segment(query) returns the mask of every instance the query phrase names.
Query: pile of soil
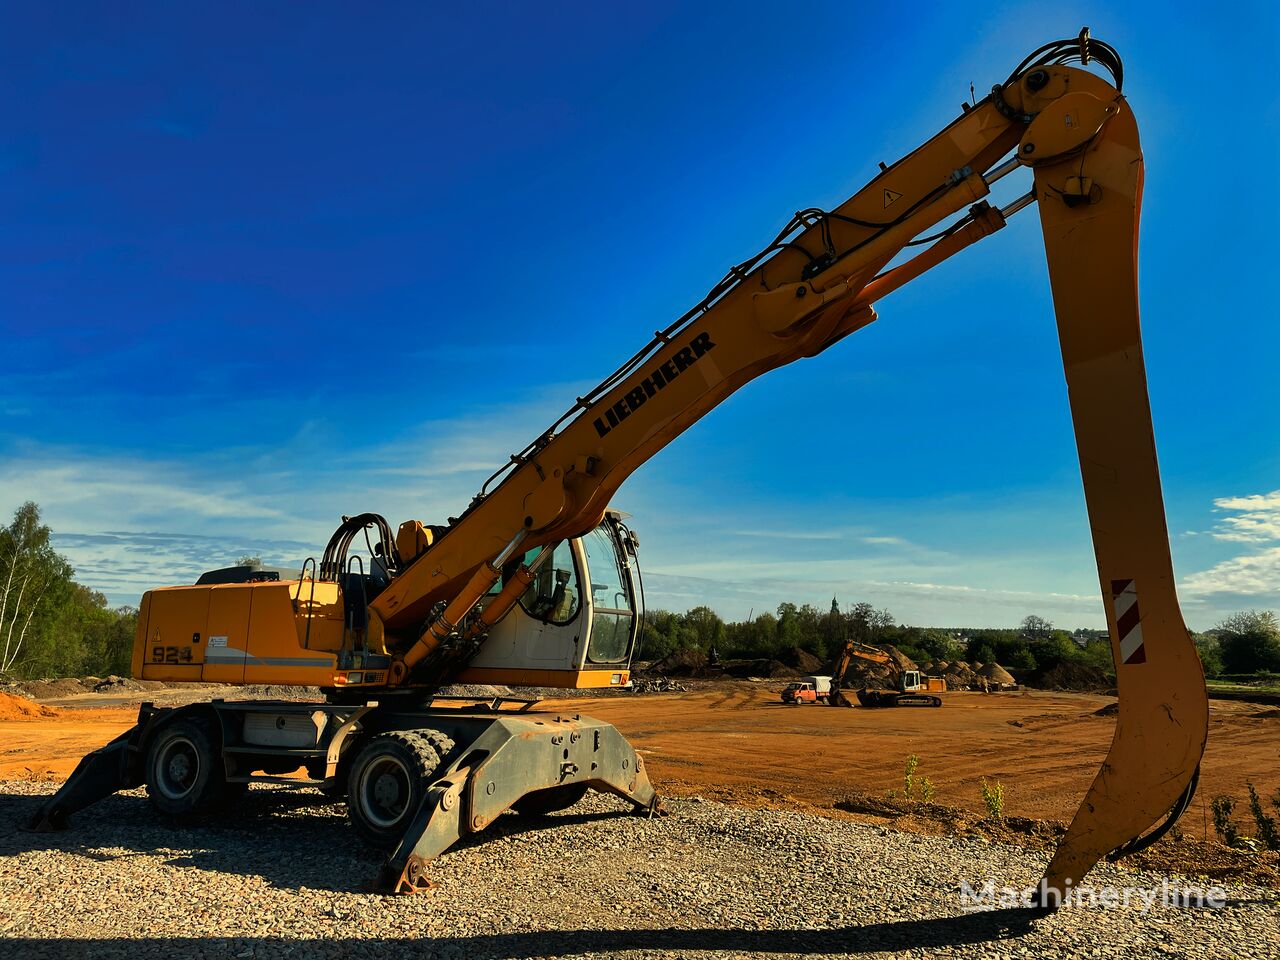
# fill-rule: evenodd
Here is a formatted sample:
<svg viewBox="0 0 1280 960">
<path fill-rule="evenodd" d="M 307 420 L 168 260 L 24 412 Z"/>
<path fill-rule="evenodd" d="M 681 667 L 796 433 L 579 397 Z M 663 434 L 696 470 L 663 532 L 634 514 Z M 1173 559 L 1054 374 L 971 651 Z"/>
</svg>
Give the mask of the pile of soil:
<svg viewBox="0 0 1280 960">
<path fill-rule="evenodd" d="M 1011 674 L 994 661 L 979 668 L 975 668 L 978 676 L 986 678 L 991 684 L 997 684 L 1002 687 L 1016 685 L 1016 681 Z"/>
<path fill-rule="evenodd" d="M 650 668 L 652 672 L 665 676 L 680 677 L 690 677 L 701 676 L 708 666 L 708 657 L 700 651 L 695 649 L 681 649 L 673 652 L 666 657 L 652 664 Z"/>
<path fill-rule="evenodd" d="M 86 678 L 88 682 L 71 678 L 28 680 L 5 684 L 4 691 L 37 700 L 52 699 L 79 695 L 93 692 L 93 684 L 98 682 L 98 678 Z"/>
<path fill-rule="evenodd" d="M 949 690 L 966 690 L 975 688 L 977 684 L 977 676 L 962 660 L 948 666 L 944 674 Z"/>
<path fill-rule="evenodd" d="M 102 693 L 137 692 L 164 689 L 170 685 L 163 681 L 149 680 L 140 680 L 112 675 L 100 680 L 92 677 L 83 678 L 79 682 L 93 692 Z"/>
<path fill-rule="evenodd" d="M 797 646 L 778 653 L 777 660 L 789 667 L 793 668 L 801 675 L 817 675 L 821 673 L 824 663 L 817 657 Z"/>
<path fill-rule="evenodd" d="M 1028 685 L 1051 690 L 1087 692 L 1104 692 L 1114 687 L 1113 681 L 1101 670 L 1090 665 L 1062 661 L 1051 669 L 1034 671 L 1028 678 Z"/>
<path fill-rule="evenodd" d="M 739 679 L 757 678 L 776 679 L 786 679 L 815 674 L 814 670 L 800 670 L 779 660 L 764 659 L 760 660 L 746 660 L 728 661 L 723 664 L 723 672 L 729 676 Z"/>
<path fill-rule="evenodd" d="M 62 715 L 62 711 L 52 708 L 37 704 L 23 697 L 7 693 L 0 692 L 0 720 L 13 721 L 52 719 Z"/>
<path fill-rule="evenodd" d="M 891 644 L 879 644 L 879 649 L 888 654 L 899 671 L 917 670 L 918 667 L 916 663 Z"/>
</svg>

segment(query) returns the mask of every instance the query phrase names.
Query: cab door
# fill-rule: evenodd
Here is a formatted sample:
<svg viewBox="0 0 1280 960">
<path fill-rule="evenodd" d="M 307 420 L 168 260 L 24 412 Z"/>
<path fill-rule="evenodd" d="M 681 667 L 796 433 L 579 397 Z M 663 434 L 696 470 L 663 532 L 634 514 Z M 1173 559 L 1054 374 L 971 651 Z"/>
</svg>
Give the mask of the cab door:
<svg viewBox="0 0 1280 960">
<path fill-rule="evenodd" d="M 586 655 L 586 664 L 610 665 L 623 664 L 628 661 L 635 630 L 638 604 L 630 570 L 630 564 L 613 523 L 607 520 L 581 539 L 586 559 L 586 582 L 583 591 L 589 593 L 592 616 Z"/>
</svg>

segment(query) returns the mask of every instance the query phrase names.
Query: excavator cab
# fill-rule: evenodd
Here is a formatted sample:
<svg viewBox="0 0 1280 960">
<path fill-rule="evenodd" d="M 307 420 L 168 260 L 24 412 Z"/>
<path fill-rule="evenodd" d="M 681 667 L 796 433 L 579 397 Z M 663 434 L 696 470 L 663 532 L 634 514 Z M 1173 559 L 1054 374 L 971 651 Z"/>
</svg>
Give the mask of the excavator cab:
<svg viewBox="0 0 1280 960">
<path fill-rule="evenodd" d="M 623 514 L 610 509 L 601 523 L 582 537 L 563 540 L 550 546 L 551 556 L 537 566 L 531 583 L 511 610 L 490 629 L 487 643 L 458 677 L 459 682 L 574 687 L 618 686 L 628 684 L 630 663 L 643 616 L 643 591 L 638 559 L 638 539 L 625 523 Z M 491 590 L 489 600 L 498 595 L 515 569 L 531 562 L 544 548 L 540 547 L 512 560 L 504 569 L 504 576 Z"/>
</svg>

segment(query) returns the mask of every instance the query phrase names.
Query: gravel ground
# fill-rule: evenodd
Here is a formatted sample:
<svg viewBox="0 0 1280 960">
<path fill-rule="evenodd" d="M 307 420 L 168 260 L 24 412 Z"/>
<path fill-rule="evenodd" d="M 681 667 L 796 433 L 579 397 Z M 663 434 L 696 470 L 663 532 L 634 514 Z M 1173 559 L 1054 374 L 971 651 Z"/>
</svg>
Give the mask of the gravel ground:
<svg viewBox="0 0 1280 960">
<path fill-rule="evenodd" d="M 51 784 L 0 783 L 0 956 L 7 958 L 399 957 L 528 958 L 560 956 L 739 957 L 747 955 L 1061 957 L 1275 957 L 1280 939 L 1280 905 L 1273 890 L 1229 885 L 1224 909 L 1156 905 L 1154 910 L 1075 908 L 1037 919 L 1018 909 L 964 913 L 959 885 L 1029 886 L 1045 864 L 1041 854 L 1003 845 L 909 834 L 806 815 L 741 809 L 698 800 L 668 801 L 669 816 L 652 820 L 626 816 L 616 798 L 593 795 L 572 811 L 537 822 L 510 816 L 436 861 L 437 887 L 418 896 L 390 897 L 366 892 L 378 862 L 358 845 L 342 810 L 314 792 L 255 788 L 234 817 L 184 828 L 157 818 L 140 791 L 117 795 L 78 815 L 64 834 L 30 834 L 19 829 Z M 1165 877 L 1106 866 L 1089 876 L 1094 884 L 1158 887 Z"/>
</svg>

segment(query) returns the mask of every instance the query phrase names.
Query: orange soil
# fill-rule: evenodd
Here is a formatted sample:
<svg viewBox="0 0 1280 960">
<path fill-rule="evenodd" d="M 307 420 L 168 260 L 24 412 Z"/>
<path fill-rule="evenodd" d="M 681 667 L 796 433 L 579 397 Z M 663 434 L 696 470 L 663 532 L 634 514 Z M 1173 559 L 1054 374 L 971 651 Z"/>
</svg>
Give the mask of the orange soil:
<svg viewBox="0 0 1280 960">
<path fill-rule="evenodd" d="M 22 721 L 53 718 L 60 715 L 60 711 L 11 694 L 0 692 L 0 721 Z"/>
<path fill-rule="evenodd" d="M 546 710 L 588 714 L 615 723 L 640 752 L 660 793 L 676 796 L 696 795 L 743 805 L 801 808 L 838 816 L 831 804 L 854 790 L 875 793 L 901 788 L 904 762 L 911 753 L 921 758 L 917 775 L 933 780 L 937 802 L 981 811 L 980 780 L 1002 781 L 1007 815 L 1069 820 L 1101 763 L 1113 733 L 1115 717 L 1094 715 L 1110 698 L 1069 694 L 949 694 L 942 709 L 871 710 L 782 705 L 774 692 L 746 683 L 727 683 L 712 689 L 681 694 L 547 701 Z M 1250 778 L 1264 798 L 1280 789 L 1280 711 L 1247 703 L 1214 703 L 1199 796 L 1181 824 L 1187 835 L 1202 836 L 1212 832 L 1207 813 L 1208 800 L 1219 793 L 1245 798 L 1245 781 Z M 65 779 L 82 756 L 130 727 L 136 719 L 135 706 L 92 710 L 58 710 L 53 717 L 14 719 L 0 712 L 0 779 Z"/>
</svg>

